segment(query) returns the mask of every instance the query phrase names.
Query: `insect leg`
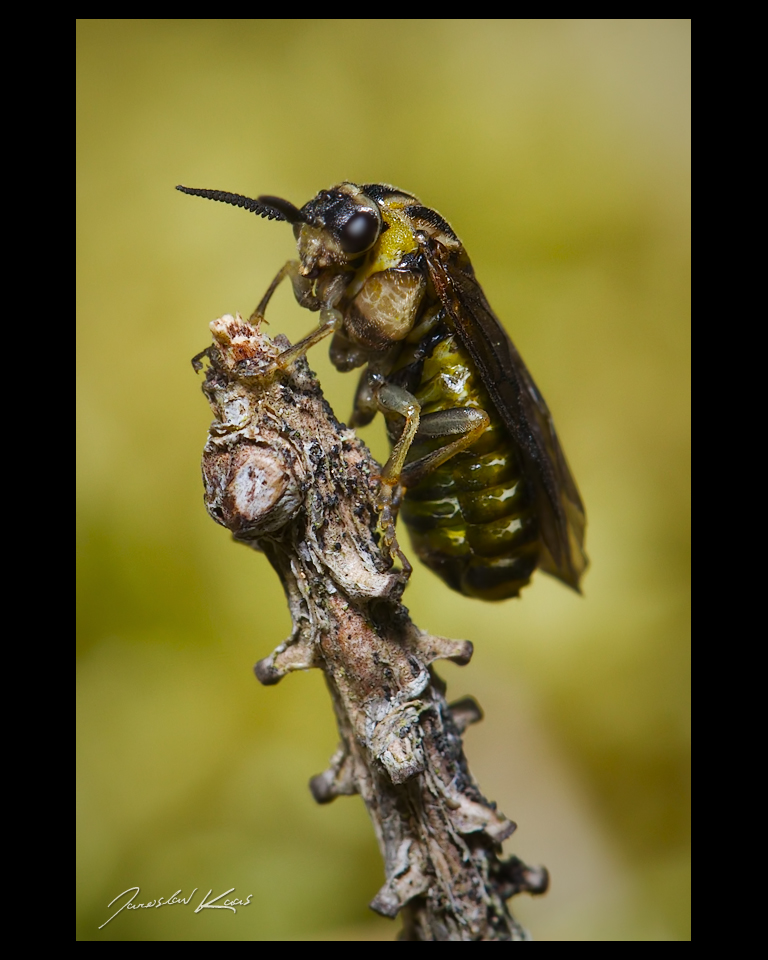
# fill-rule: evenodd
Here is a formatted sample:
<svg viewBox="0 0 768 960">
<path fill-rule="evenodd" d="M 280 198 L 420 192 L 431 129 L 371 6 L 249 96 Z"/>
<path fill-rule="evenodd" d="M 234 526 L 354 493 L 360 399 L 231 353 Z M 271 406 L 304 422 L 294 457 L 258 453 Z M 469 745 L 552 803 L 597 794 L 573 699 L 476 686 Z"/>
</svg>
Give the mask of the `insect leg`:
<svg viewBox="0 0 768 960">
<path fill-rule="evenodd" d="M 409 450 L 419 428 L 421 407 L 417 399 L 405 389 L 390 383 L 384 382 L 375 386 L 375 397 L 379 408 L 385 415 L 395 413 L 405 417 L 405 423 L 400 437 L 394 446 L 390 456 L 382 471 L 381 479 L 384 484 L 393 486 L 399 483 L 402 470 Z"/>
<path fill-rule="evenodd" d="M 310 282 L 298 272 L 298 262 L 292 261 L 287 264 L 285 269 L 294 264 L 294 268 L 286 272 L 292 280 L 296 297 L 301 305 L 320 310 L 320 323 L 316 329 L 277 357 L 277 366 L 284 370 L 301 357 L 313 346 L 342 327 L 344 318 L 341 312 L 335 306 L 343 295 L 349 282 L 348 277 L 341 275 L 335 276 L 325 287 L 321 299 L 311 292 L 307 295 L 302 293 L 305 284 Z"/>
<path fill-rule="evenodd" d="M 487 413 L 481 409 L 473 408 L 454 408 L 426 415 L 421 420 L 414 440 L 425 440 L 454 437 L 456 438 L 428 454 L 404 466 L 400 474 L 400 481 L 406 487 L 415 485 L 427 475 L 455 455 L 471 446 L 491 423 Z"/>
<path fill-rule="evenodd" d="M 403 487 L 399 484 L 392 486 L 383 483 L 380 489 L 378 509 L 379 513 L 379 525 L 382 532 L 382 545 L 389 553 L 392 559 L 399 558 L 402 564 L 405 578 L 409 578 L 412 571 L 412 567 L 408 559 L 401 549 L 396 536 L 395 522 L 398 514 L 403 494 Z"/>
<path fill-rule="evenodd" d="M 355 395 L 352 414 L 349 420 L 349 426 L 354 427 L 365 426 L 371 422 L 379 408 L 376 402 L 373 390 L 369 381 L 368 370 L 362 372 Z"/>
<path fill-rule="evenodd" d="M 396 536 L 395 523 L 402 496 L 402 488 L 400 484 L 400 474 L 409 449 L 418 430 L 420 419 L 420 405 L 416 398 L 403 388 L 385 381 L 381 375 L 368 375 L 367 388 L 358 391 L 356 402 L 356 415 L 360 404 L 367 415 L 372 400 L 385 415 L 395 413 L 405 417 L 404 429 L 380 475 L 381 485 L 379 495 L 379 521 L 382 532 L 383 544 L 393 558 L 398 557 L 403 565 L 405 575 L 409 577 L 412 567 L 399 546 Z"/>
<path fill-rule="evenodd" d="M 310 307 L 317 304 L 312 292 L 312 281 L 300 274 L 300 262 L 293 260 L 287 262 L 278 272 L 259 303 L 249 318 L 249 323 L 257 323 L 263 320 L 267 306 L 272 296 L 284 277 L 290 277 L 296 299 L 301 306 Z"/>
<path fill-rule="evenodd" d="M 343 315 L 336 308 L 321 307 L 321 323 L 316 329 L 286 350 L 277 358 L 277 366 L 285 371 L 293 362 L 303 355 L 313 346 L 334 332 L 343 322 Z"/>
</svg>

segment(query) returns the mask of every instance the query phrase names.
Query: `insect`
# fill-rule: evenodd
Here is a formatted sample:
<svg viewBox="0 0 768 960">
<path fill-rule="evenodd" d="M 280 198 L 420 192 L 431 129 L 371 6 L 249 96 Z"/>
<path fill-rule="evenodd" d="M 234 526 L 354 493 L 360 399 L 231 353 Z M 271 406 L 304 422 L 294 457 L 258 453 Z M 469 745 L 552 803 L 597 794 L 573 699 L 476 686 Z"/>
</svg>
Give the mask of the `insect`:
<svg viewBox="0 0 768 960">
<path fill-rule="evenodd" d="M 282 354 L 278 363 L 285 368 L 326 336 L 331 336 L 330 359 L 341 372 L 363 366 L 350 425 L 363 426 L 380 410 L 385 417 L 393 450 L 381 473 L 382 486 L 397 508 L 400 490 L 406 489 L 400 510 L 417 556 L 452 588 L 468 596 L 494 601 L 518 595 L 538 566 L 577 591 L 588 560 L 583 552 L 585 513 L 546 404 L 520 356 L 487 301 L 464 248 L 448 222 L 414 196 L 389 185 L 342 183 L 319 194 L 299 209 L 284 199 L 264 195 L 255 200 L 223 191 L 178 187 L 182 192 L 238 206 L 265 218 L 292 224 L 300 257 L 282 266 L 250 319 L 260 319 L 280 281 L 289 279 L 299 305 L 320 314 L 317 328 Z"/>
</svg>

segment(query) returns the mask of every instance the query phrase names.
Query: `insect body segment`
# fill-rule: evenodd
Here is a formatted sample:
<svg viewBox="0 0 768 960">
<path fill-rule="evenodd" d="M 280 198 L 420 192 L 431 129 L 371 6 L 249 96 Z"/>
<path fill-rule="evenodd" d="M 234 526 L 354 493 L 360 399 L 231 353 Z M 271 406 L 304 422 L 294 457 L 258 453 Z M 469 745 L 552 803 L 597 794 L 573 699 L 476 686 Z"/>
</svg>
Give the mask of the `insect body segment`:
<svg viewBox="0 0 768 960">
<path fill-rule="evenodd" d="M 419 558 L 451 587 L 467 595 L 493 600 L 517 595 L 538 565 L 577 590 L 587 561 L 583 552 L 584 510 L 561 449 L 549 411 L 517 351 L 488 304 L 461 243 L 445 220 L 412 196 L 387 185 L 342 183 L 298 208 L 280 198 L 263 196 L 255 200 L 217 191 L 178 189 L 240 206 L 266 218 L 291 222 L 300 258 L 282 267 L 253 315 L 261 318 L 278 283 L 288 277 L 299 305 L 320 313 L 318 328 L 278 358 L 284 369 L 319 340 L 332 335 L 331 360 L 340 371 L 364 366 L 351 423 L 364 426 L 380 410 L 385 416 L 394 449 L 382 472 L 384 510 L 388 517 L 401 498 L 394 488 L 407 490 L 400 510 Z"/>
<path fill-rule="evenodd" d="M 477 422 L 467 449 L 442 463 L 409 488 L 400 512 L 418 557 L 453 588 L 467 595 L 490 600 L 515 596 L 528 581 L 539 561 L 539 528 L 532 495 L 515 445 L 491 402 L 479 376 L 447 328 L 421 367 L 419 383 L 413 389 L 421 407 L 422 423 L 431 419 L 440 430 L 440 422 L 460 414 L 464 429 Z M 409 452 L 409 462 L 418 462 L 443 445 L 450 424 L 446 423 L 441 437 L 417 436 Z"/>
</svg>

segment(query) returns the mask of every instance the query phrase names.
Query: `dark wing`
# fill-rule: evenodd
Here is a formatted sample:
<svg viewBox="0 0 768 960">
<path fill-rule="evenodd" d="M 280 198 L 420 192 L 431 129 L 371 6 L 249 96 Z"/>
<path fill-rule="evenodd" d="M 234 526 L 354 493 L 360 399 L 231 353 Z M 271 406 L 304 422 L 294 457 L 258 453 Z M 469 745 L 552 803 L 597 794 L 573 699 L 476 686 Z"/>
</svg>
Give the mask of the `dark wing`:
<svg viewBox="0 0 768 960">
<path fill-rule="evenodd" d="M 521 450 L 527 475 L 535 481 L 538 512 L 544 549 L 540 562 L 540 567 L 577 590 L 588 561 L 583 550 L 585 523 L 584 507 L 559 442 L 551 415 L 544 400 L 513 343 L 490 307 L 463 247 L 450 251 L 432 239 L 422 247 L 436 292 L 463 346 L 477 367 L 486 388 L 505 425 Z"/>
</svg>

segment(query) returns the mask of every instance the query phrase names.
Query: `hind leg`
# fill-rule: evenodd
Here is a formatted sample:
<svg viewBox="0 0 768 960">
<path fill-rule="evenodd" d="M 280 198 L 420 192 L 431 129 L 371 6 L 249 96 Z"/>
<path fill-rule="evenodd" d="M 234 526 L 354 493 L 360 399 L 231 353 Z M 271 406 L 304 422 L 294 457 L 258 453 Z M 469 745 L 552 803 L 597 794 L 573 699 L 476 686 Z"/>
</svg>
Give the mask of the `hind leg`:
<svg viewBox="0 0 768 960">
<path fill-rule="evenodd" d="M 414 486 L 430 473 L 454 456 L 470 447 L 482 434 L 490 424 L 490 418 L 484 410 L 476 408 L 455 408 L 440 411 L 421 417 L 414 441 L 445 439 L 447 442 L 424 456 L 403 466 L 400 472 L 400 481 L 405 487 Z"/>
<path fill-rule="evenodd" d="M 412 394 L 400 387 L 384 382 L 373 391 L 378 407 L 387 415 L 399 414 L 405 421 L 400 437 L 394 445 L 392 452 L 382 471 L 380 497 L 380 517 L 384 541 L 392 556 L 397 555 L 407 564 L 395 536 L 395 523 L 404 488 L 413 486 L 435 469 L 476 441 L 490 424 L 490 418 L 485 411 L 475 408 L 455 408 L 422 416 L 420 403 Z M 445 443 L 419 459 L 406 464 L 406 458 L 414 441 L 445 439 Z"/>
</svg>

